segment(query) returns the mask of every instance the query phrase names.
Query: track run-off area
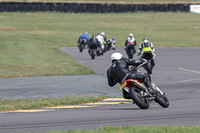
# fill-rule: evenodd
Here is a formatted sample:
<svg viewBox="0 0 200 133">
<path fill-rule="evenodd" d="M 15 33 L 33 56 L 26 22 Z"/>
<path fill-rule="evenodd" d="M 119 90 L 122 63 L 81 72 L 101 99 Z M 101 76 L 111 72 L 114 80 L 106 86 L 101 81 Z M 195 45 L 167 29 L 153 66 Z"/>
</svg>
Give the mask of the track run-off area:
<svg viewBox="0 0 200 133">
<path fill-rule="evenodd" d="M 199 60 L 200 54 L 200 48 L 156 48 L 156 57 L 155 62 L 156 64 L 153 70 L 152 77 L 153 82 L 166 93 L 170 103 L 169 108 L 163 108 L 153 101 L 150 105 L 150 108 L 146 110 L 142 110 L 130 101 L 122 98 L 122 93 L 118 85 L 111 87 L 107 86 L 106 71 L 111 64 L 110 57 L 113 52 L 120 52 L 127 58 L 124 48 L 118 48 L 114 51 L 108 51 L 103 55 L 92 60 L 86 49 L 81 53 L 79 52 L 77 47 L 69 48 L 61 47 L 60 50 L 71 56 L 84 65 L 85 65 L 98 73 L 95 75 L 66 76 L 38 77 L 29 77 L 7 78 L 0 79 L 1 88 L 0 89 L 0 99 L 9 98 L 21 98 L 55 96 L 61 97 L 76 93 L 77 94 L 92 94 L 112 97 L 96 103 L 91 103 L 83 105 L 54 107 L 53 108 L 33 110 L 24 110 L 13 112 L 4 112 L 0 113 L 0 132 L 6 133 L 15 132 L 39 132 L 53 130 L 86 129 L 90 130 L 98 128 L 103 125 L 111 126 L 130 125 L 179 125 L 190 126 L 199 125 L 200 121 L 200 64 Z M 133 59 L 138 59 L 136 54 Z M 75 82 L 77 84 L 71 84 Z"/>
</svg>

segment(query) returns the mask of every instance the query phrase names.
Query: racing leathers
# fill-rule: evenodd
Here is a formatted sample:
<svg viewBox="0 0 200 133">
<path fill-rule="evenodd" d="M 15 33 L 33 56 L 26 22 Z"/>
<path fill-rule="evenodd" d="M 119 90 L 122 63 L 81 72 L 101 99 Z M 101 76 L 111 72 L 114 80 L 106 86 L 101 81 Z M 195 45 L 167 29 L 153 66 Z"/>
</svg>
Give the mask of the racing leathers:
<svg viewBox="0 0 200 133">
<path fill-rule="evenodd" d="M 96 36 L 96 40 L 97 39 L 99 44 L 101 48 L 102 53 L 102 55 L 105 47 L 104 44 L 104 36 L 103 36 L 99 34 Z"/>
<path fill-rule="evenodd" d="M 78 47 L 79 47 L 82 39 L 85 39 L 86 40 L 85 44 L 88 44 L 89 40 L 89 35 L 84 33 L 84 34 L 81 35 L 78 40 Z"/>
<path fill-rule="evenodd" d="M 129 44 L 134 44 L 136 46 L 137 45 L 136 40 L 134 37 L 128 37 L 125 42 L 125 47 Z"/>
<path fill-rule="evenodd" d="M 122 82 L 127 79 L 135 79 L 140 81 L 144 83 L 150 92 L 150 93 L 154 93 L 152 88 L 151 87 L 151 79 L 149 75 L 147 74 L 140 73 L 136 71 L 134 72 L 129 69 L 130 64 L 131 65 L 136 66 L 140 65 L 143 61 L 130 60 L 126 58 L 123 58 L 119 60 L 115 60 L 112 64 L 111 66 L 107 71 L 107 73 L 108 85 L 112 87 L 118 83 L 120 84 Z M 122 90 L 124 98 L 129 99 L 130 99 L 130 97 L 128 93 L 123 89 Z"/>
<path fill-rule="evenodd" d="M 150 42 L 146 43 L 143 42 L 141 43 L 140 44 L 138 52 L 138 55 L 142 58 L 144 58 L 146 52 L 151 52 L 153 56 L 152 60 L 152 64 L 154 67 L 155 63 L 154 59 L 156 55 L 155 52 L 155 48 L 153 47 L 153 43 Z"/>
</svg>

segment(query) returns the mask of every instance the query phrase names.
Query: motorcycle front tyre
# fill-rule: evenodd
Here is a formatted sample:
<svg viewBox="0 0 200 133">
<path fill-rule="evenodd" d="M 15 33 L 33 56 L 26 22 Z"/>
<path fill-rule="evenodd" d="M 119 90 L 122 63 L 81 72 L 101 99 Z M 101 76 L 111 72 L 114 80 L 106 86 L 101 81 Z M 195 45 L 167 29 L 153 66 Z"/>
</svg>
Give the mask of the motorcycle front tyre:
<svg viewBox="0 0 200 133">
<path fill-rule="evenodd" d="M 170 107 L 169 106 L 169 102 L 166 96 L 161 94 L 162 93 L 158 93 L 156 96 L 156 97 L 155 101 L 161 106 L 164 108 Z"/>
<path fill-rule="evenodd" d="M 141 92 L 136 89 L 137 88 L 131 87 L 129 90 L 129 92 L 130 96 L 135 103 L 136 105 L 142 109 L 148 109 L 149 107 L 149 102 L 147 98 L 148 97 L 142 97 L 140 93 Z"/>
</svg>

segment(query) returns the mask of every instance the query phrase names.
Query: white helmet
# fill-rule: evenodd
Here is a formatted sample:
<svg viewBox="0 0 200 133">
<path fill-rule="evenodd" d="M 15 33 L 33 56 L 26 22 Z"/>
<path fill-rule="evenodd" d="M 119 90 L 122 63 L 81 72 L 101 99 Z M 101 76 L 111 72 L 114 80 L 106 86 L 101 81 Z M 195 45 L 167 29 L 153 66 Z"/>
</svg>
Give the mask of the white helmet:
<svg viewBox="0 0 200 133">
<path fill-rule="evenodd" d="M 133 34 L 131 33 L 128 35 L 131 37 L 133 37 Z"/>
<path fill-rule="evenodd" d="M 84 34 L 89 34 L 86 32 L 84 32 Z"/>
<path fill-rule="evenodd" d="M 143 42 L 146 43 L 150 42 L 149 41 L 145 39 Z"/>
<path fill-rule="evenodd" d="M 115 60 L 119 60 L 123 57 L 121 53 L 116 52 L 112 54 L 111 57 L 111 61 Z"/>
<path fill-rule="evenodd" d="M 101 35 L 104 36 L 105 36 L 105 32 L 101 32 Z"/>
</svg>

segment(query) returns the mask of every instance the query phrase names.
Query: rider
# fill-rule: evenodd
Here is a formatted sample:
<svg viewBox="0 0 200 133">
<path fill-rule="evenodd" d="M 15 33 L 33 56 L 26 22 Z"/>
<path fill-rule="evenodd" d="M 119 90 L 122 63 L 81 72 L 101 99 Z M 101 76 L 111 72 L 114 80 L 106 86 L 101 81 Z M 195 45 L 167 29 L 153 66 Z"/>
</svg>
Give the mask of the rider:
<svg viewBox="0 0 200 133">
<path fill-rule="evenodd" d="M 86 44 L 88 44 L 89 40 L 89 36 L 87 32 L 85 32 L 79 37 L 78 42 L 78 46 L 77 47 L 81 46 L 80 45 L 80 40 L 84 38 L 87 40 Z"/>
<path fill-rule="evenodd" d="M 133 35 L 134 34 L 130 33 L 128 38 L 126 39 L 125 44 L 125 48 L 126 50 L 126 46 L 129 44 L 134 44 L 136 46 L 137 45 L 136 40 L 133 36 Z"/>
<path fill-rule="evenodd" d="M 143 37 L 143 42 L 141 43 L 140 44 L 138 52 L 138 54 L 142 59 L 143 57 L 145 52 L 152 52 L 153 55 L 152 64 L 154 67 L 155 63 L 154 59 L 156 55 L 155 52 L 155 48 L 153 47 L 153 43 L 149 42 L 149 40 L 146 36 L 144 39 Z"/>
<path fill-rule="evenodd" d="M 94 45 L 98 46 L 98 41 L 96 37 L 96 34 L 93 34 L 89 41 L 88 45 L 89 49 L 88 47 L 88 52 L 90 52 L 90 46 L 94 44 Z"/>
<path fill-rule="evenodd" d="M 144 62 L 142 61 L 144 60 L 138 61 L 134 60 L 130 60 L 126 58 L 123 57 L 121 53 L 116 52 L 111 55 L 112 66 L 107 70 L 107 73 L 108 85 L 112 87 L 118 83 L 120 84 L 121 83 L 125 80 L 128 79 L 135 79 L 144 82 L 144 83 L 148 89 L 151 94 L 155 94 L 155 91 L 152 89 L 151 84 L 151 79 L 149 75 L 149 74 L 140 73 L 136 72 L 132 72 L 129 68 L 130 65 L 138 66 L 139 65 Z M 122 90 L 124 98 L 129 99 L 130 99 L 130 97 L 128 93 L 123 89 Z"/>
<path fill-rule="evenodd" d="M 105 49 L 104 42 L 104 36 L 101 34 L 99 33 L 98 32 L 96 37 L 100 46 L 102 52 L 101 53 L 103 56 L 104 47 Z"/>
<path fill-rule="evenodd" d="M 103 36 L 104 40 L 104 45 L 106 45 L 107 39 L 105 35 L 105 32 L 101 32 L 101 36 Z"/>
</svg>

